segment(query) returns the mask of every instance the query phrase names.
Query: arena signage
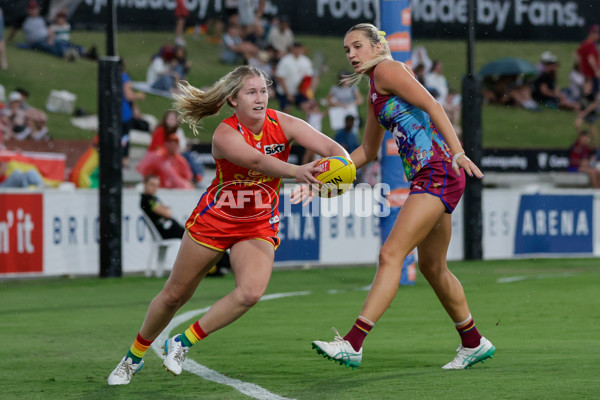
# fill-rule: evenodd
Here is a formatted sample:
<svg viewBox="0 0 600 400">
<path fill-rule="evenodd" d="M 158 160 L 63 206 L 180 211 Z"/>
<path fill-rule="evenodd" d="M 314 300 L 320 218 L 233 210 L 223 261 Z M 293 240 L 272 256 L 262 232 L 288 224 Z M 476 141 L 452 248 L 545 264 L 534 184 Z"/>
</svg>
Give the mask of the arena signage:
<svg viewBox="0 0 600 400">
<path fill-rule="evenodd" d="M 476 34 L 479 39 L 510 40 L 543 40 L 580 41 L 584 38 L 587 26 L 600 22 L 600 2 L 584 0 L 476 0 Z M 295 33 L 336 36 L 343 35 L 349 27 L 359 22 L 375 22 L 379 20 L 379 0 L 305 0 L 301 2 L 277 0 L 267 0 L 265 13 L 273 15 L 286 15 L 290 17 L 292 27 Z M 414 38 L 433 38 L 466 39 L 465 27 L 467 20 L 467 0 L 411 0 L 412 28 Z M 118 26 L 123 29 L 173 30 L 175 0 L 115 0 L 118 12 Z M 104 25 L 106 0 L 82 0 L 71 21 L 75 28 L 100 28 Z M 224 11 L 224 1 L 196 0 L 185 0 L 191 15 L 187 21 L 189 25 L 206 22 L 209 18 L 220 18 Z M 408 18 L 404 13 L 397 18 L 403 20 Z"/>
<path fill-rule="evenodd" d="M 298 260 L 305 261 L 318 261 L 320 249 L 319 243 L 320 231 L 320 219 L 318 214 L 303 212 L 303 208 L 301 204 L 291 205 L 287 202 L 284 194 L 280 194 L 280 204 L 288 204 L 289 210 L 286 212 L 280 212 L 279 231 L 278 235 L 282 242 L 275 255 L 275 261 L 282 262 Z M 313 200 L 314 205 L 319 200 Z"/>
<path fill-rule="evenodd" d="M 98 275 L 98 197 L 97 190 L 46 190 L 38 193 L 0 192 L 0 280 L 6 277 L 23 276 Z M 594 193 L 589 190 L 568 190 L 552 189 L 535 195 L 525 194 L 521 189 L 484 189 L 482 199 L 484 233 L 482 246 L 484 259 L 505 259 L 517 256 L 539 256 L 558 257 L 567 255 L 580 256 L 600 256 L 600 220 L 597 216 L 600 211 L 600 193 Z M 291 205 L 289 200 L 290 188 L 282 188 L 280 200 L 280 233 L 281 245 L 276 253 L 275 267 L 309 265 L 376 265 L 380 244 L 381 221 L 376 213 L 381 193 L 357 187 L 343 196 L 330 199 L 314 199 L 309 206 Z M 139 205 L 139 191 L 126 188 L 123 192 L 122 236 L 124 273 L 138 273 L 146 270 L 150 259 L 156 250 L 146 226 Z M 200 191 L 160 190 L 159 198 L 178 212 L 176 218 L 181 222 L 185 221 L 198 201 Z M 448 251 L 448 260 L 463 260 L 464 230 L 462 201 L 451 216 L 453 233 Z M 166 261 L 167 270 L 173 265 L 177 251 L 177 241 L 167 250 Z"/>
<path fill-rule="evenodd" d="M 514 254 L 562 253 L 566 254 L 581 253 L 593 253 L 593 196 L 588 194 L 579 196 L 573 195 L 522 195 L 517 219 Z"/>
</svg>

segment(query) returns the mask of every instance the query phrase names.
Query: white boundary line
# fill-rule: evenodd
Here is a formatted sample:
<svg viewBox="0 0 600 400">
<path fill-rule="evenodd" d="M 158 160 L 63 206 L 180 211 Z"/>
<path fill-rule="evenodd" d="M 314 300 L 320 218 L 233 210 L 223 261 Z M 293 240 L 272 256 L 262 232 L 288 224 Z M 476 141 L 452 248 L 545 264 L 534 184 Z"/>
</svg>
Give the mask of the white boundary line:
<svg viewBox="0 0 600 400">
<path fill-rule="evenodd" d="M 260 400 L 292 400 L 272 393 L 258 385 L 231 378 L 208 368 L 188 358 L 184 362 L 183 369 L 192 373 L 204 379 L 229 386 L 250 397 Z M 210 306 L 201 309 L 193 310 L 184 313 L 173 318 L 169 324 L 155 340 L 151 347 L 160 358 L 164 359 L 161 347 L 164 343 L 171 335 L 171 331 L 182 323 L 205 313 L 210 309 Z M 279 293 L 262 296 L 261 301 L 276 299 L 295 296 L 310 295 L 311 291 L 301 291 L 297 292 Z"/>
<path fill-rule="evenodd" d="M 562 278 L 575 276 L 581 274 L 576 272 L 562 272 L 564 273 L 543 274 L 532 276 L 516 276 L 500 278 L 497 279 L 497 283 L 509 283 L 527 280 L 538 280 L 545 279 Z"/>
</svg>

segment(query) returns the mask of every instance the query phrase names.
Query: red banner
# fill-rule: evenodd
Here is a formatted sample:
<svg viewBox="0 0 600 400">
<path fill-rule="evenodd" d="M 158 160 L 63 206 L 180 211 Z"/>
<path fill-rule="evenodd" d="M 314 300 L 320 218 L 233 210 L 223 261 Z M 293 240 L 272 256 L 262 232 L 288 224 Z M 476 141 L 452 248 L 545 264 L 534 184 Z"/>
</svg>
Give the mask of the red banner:
<svg viewBox="0 0 600 400">
<path fill-rule="evenodd" d="M 43 197 L 41 193 L 21 194 L 7 194 L 0 194 L 0 274 L 7 273 L 43 272 Z"/>
</svg>

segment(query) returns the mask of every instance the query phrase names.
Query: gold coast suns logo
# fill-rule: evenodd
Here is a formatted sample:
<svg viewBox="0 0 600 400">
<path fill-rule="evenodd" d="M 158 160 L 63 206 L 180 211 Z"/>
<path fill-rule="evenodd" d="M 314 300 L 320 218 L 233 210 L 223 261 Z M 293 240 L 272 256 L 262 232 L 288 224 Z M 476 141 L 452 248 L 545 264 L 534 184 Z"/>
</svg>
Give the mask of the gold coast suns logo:
<svg viewBox="0 0 600 400">
<path fill-rule="evenodd" d="M 278 208 L 279 195 L 276 190 L 264 183 L 239 180 L 241 181 L 233 181 L 219 187 L 215 187 L 208 192 L 209 197 L 214 199 L 210 206 L 213 211 L 218 214 L 229 219 L 242 220 L 252 220 L 264 216 L 271 215 L 272 211 Z"/>
<path fill-rule="evenodd" d="M 273 181 L 275 178 L 265 175 L 260 172 L 252 170 L 249 170 L 247 175 L 239 174 L 234 174 L 234 181 L 231 183 L 238 184 L 242 184 L 246 186 L 251 186 L 265 183 Z"/>
</svg>

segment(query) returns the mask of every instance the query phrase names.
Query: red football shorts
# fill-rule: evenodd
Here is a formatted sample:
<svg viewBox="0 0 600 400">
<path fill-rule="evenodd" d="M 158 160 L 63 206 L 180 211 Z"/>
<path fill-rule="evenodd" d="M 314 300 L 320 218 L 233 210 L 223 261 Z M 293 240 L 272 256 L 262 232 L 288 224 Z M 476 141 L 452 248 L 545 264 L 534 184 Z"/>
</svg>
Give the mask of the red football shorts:
<svg viewBox="0 0 600 400">
<path fill-rule="evenodd" d="M 278 224 L 272 225 L 245 223 L 241 224 L 234 229 L 227 229 L 219 228 L 219 221 L 214 218 L 208 213 L 201 216 L 194 212 L 187 221 L 185 226 L 190 237 L 196 242 L 206 247 L 220 251 L 224 251 L 230 248 L 235 244 L 242 241 L 253 239 L 262 240 L 272 244 L 275 250 L 279 246 L 280 240 L 277 236 Z"/>
<path fill-rule="evenodd" d="M 446 208 L 446 213 L 452 213 L 464 192 L 466 179 L 464 169 L 458 177 L 451 166 L 451 163 L 442 161 L 435 161 L 421 168 L 414 177 L 411 183 L 410 190 L 410 194 L 426 193 L 438 197 L 442 202 Z"/>
</svg>

